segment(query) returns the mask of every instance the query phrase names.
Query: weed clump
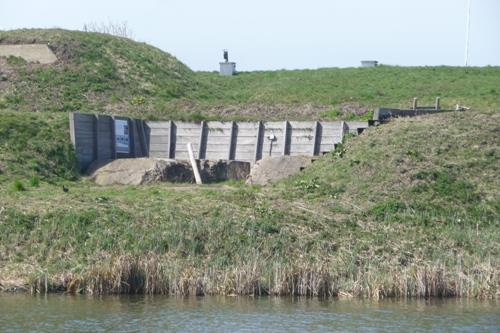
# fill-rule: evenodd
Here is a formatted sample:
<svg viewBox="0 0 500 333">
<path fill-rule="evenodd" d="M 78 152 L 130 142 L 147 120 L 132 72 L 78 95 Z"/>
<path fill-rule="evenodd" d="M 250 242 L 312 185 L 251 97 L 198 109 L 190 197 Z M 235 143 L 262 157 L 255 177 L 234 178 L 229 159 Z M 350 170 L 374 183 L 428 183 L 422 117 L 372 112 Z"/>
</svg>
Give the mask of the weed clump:
<svg viewBox="0 0 500 333">
<path fill-rule="evenodd" d="M 27 190 L 24 184 L 21 180 L 15 180 L 12 185 L 12 189 L 18 192 Z"/>
<path fill-rule="evenodd" d="M 40 180 L 38 176 L 37 175 L 33 175 L 30 179 L 30 181 L 29 182 L 31 187 L 39 187 L 40 183 Z"/>
</svg>

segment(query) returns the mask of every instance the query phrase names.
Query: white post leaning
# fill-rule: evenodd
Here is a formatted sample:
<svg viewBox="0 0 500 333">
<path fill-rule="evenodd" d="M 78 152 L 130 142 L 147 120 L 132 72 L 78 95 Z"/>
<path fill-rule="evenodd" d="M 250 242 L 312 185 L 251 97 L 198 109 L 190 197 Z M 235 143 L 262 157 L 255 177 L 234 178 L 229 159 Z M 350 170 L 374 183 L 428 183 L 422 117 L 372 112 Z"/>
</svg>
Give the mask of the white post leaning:
<svg viewBox="0 0 500 333">
<path fill-rule="evenodd" d="M 196 184 L 202 184 L 201 176 L 200 175 L 196 161 L 194 157 L 194 155 L 192 145 L 191 143 L 187 143 L 187 148 L 190 161 L 192 167 L 196 182 Z"/>
</svg>

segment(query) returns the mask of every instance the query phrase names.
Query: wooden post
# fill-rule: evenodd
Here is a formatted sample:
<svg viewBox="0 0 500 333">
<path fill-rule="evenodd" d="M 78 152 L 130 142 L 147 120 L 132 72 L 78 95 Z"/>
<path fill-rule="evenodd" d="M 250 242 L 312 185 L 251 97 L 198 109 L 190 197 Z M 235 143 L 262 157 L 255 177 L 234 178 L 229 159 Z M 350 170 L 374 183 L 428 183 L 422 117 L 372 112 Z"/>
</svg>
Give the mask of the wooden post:
<svg viewBox="0 0 500 333">
<path fill-rule="evenodd" d="M 196 161 L 194 157 L 194 155 L 191 142 L 187 144 L 188 153 L 190 161 L 192 167 L 196 182 L 196 184 L 202 184 L 201 176 L 200 175 Z"/>
<path fill-rule="evenodd" d="M 413 99 L 413 110 L 416 110 L 417 108 L 418 99 L 415 97 Z"/>
<path fill-rule="evenodd" d="M 440 110 L 440 97 L 436 97 L 435 105 L 435 109 L 438 110 Z"/>
</svg>

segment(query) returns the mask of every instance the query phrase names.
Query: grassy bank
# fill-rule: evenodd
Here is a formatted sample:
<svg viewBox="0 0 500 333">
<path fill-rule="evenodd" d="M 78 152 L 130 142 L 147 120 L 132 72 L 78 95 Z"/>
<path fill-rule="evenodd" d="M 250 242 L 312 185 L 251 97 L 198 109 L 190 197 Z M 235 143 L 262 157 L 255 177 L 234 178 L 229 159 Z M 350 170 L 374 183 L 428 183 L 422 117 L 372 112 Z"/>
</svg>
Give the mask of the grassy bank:
<svg viewBox="0 0 500 333">
<path fill-rule="evenodd" d="M 60 60 L 54 65 L 29 64 L 18 58 L 0 59 L 0 107 L 23 111 L 56 112 L 81 111 L 114 114 L 126 114 L 151 119 L 172 119 L 199 120 L 203 119 L 296 120 L 327 119 L 368 119 L 376 107 L 408 107 L 415 96 L 419 97 L 421 105 L 433 105 L 435 96 L 441 96 L 443 108 L 453 108 L 457 104 L 465 105 L 477 110 L 491 111 L 498 107 L 500 96 L 498 85 L 500 67 L 475 68 L 441 67 L 400 67 L 382 66 L 375 68 L 329 68 L 314 70 L 287 70 L 238 73 L 235 77 L 220 77 L 216 72 L 193 72 L 171 55 L 147 44 L 101 34 L 52 29 L 33 29 L 29 30 L 0 31 L 0 44 L 46 42 Z M 214 70 L 218 60 L 214 54 Z"/>
<path fill-rule="evenodd" d="M 456 104 L 466 105 L 477 110 L 494 110 L 498 105 L 500 98 L 500 91 L 497 83 L 500 76 L 500 67 L 462 69 L 457 67 L 402 67 L 380 66 L 375 68 L 327 68 L 315 70 L 292 70 L 249 72 L 243 72 L 234 77 L 221 77 L 215 73 L 197 73 L 198 80 L 208 86 L 215 87 L 216 94 L 196 98 L 197 103 L 202 105 L 201 110 L 208 115 L 214 115 L 218 117 L 248 117 L 252 119 L 339 119 L 369 119 L 376 108 L 381 106 L 401 108 L 409 108 L 413 97 L 419 97 L 419 105 L 434 105 L 435 97 L 441 95 L 442 107 L 453 109 Z"/>
<path fill-rule="evenodd" d="M 196 73 L 165 52 L 145 44 L 101 34 L 52 30 L 22 30 L 0 32 L 0 43 L 47 42 L 60 60 L 54 65 L 29 64 L 18 58 L 0 58 L 0 290 L 16 286 L 38 291 L 58 291 L 98 293 L 136 293 L 253 295 L 257 294 L 379 297 L 448 296 L 490 298 L 499 297 L 500 206 L 499 147 L 500 69 L 496 67 L 463 69 L 444 67 L 409 68 L 387 67 L 239 73 L 235 77 L 223 78 L 216 73 Z M 457 103 L 471 107 L 472 111 L 396 120 L 352 138 L 296 176 L 267 188 L 251 187 L 232 182 L 204 186 L 164 184 L 145 186 L 96 186 L 76 173 L 74 154 L 69 142 L 68 111 L 125 114 L 151 119 L 362 119 L 368 119 L 376 106 L 406 107 L 414 96 L 420 97 L 421 104 L 432 104 L 437 95 L 441 96 L 444 109 Z"/>
<path fill-rule="evenodd" d="M 66 115 L 40 113 L 30 114 L 3 111 L 0 125 L 3 171 L 0 187 L 0 282 L 3 288 L 22 285 L 35 291 L 59 291 L 98 293 L 139 293 L 248 295 L 252 294 L 386 297 L 429 296 L 497 297 L 499 293 L 499 218 L 500 213 L 498 158 L 499 112 L 467 112 L 398 120 L 369 130 L 361 136 L 348 139 L 345 145 L 319 160 L 299 175 L 268 188 L 250 187 L 236 183 L 201 186 L 163 184 L 148 186 L 124 186 L 99 187 L 87 181 L 59 174 L 48 167 L 39 172 L 26 162 L 35 157 L 40 165 L 47 165 L 45 151 L 65 146 L 67 131 L 64 126 Z M 72 165 L 71 154 L 62 154 L 60 165 Z M 29 183 L 34 172 L 41 180 L 36 184 Z M 25 124 L 15 129 L 9 119 Z M 16 179 L 24 183 L 22 189 L 15 185 Z M 29 138 L 33 136 L 37 138 L 35 146 Z M 26 144 L 10 145 L 25 140 Z M 70 189 L 62 192 L 62 184 Z"/>
</svg>

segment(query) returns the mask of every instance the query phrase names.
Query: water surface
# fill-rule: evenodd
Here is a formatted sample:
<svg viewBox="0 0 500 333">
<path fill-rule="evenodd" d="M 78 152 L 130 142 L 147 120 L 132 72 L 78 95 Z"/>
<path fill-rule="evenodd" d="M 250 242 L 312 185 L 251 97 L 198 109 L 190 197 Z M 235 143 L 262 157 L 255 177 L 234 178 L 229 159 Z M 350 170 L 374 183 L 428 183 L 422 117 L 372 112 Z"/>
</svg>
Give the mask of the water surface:
<svg viewBox="0 0 500 333">
<path fill-rule="evenodd" d="M 497 302 L 453 299 L 443 300 L 416 300 L 404 301 L 386 300 L 382 301 L 292 298 L 277 298 L 223 297 L 181 298 L 158 296 L 113 296 L 97 297 L 60 295 L 34 296 L 23 294 L 0 294 L 0 332 L 107 332 L 111 331 L 130 332 L 161 332 L 165 331 L 188 332 L 325 332 L 333 331 L 344 332 L 500 332 L 500 310 Z"/>
</svg>

